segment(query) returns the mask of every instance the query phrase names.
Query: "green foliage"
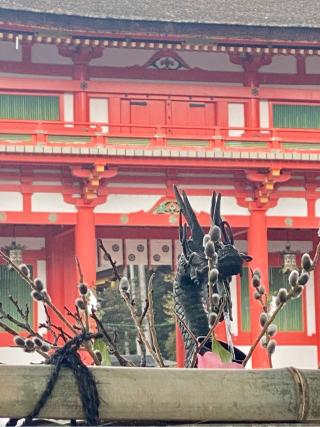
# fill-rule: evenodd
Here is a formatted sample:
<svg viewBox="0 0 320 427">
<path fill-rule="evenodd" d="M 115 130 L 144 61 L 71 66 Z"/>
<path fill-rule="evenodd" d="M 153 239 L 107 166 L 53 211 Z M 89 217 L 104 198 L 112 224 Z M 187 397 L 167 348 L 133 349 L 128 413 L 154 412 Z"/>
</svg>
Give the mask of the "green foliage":
<svg viewBox="0 0 320 427">
<path fill-rule="evenodd" d="M 111 366 L 111 360 L 108 348 L 105 342 L 101 339 L 97 339 L 94 341 L 93 348 L 95 350 L 96 350 L 100 351 L 102 358 L 101 365 L 106 366 Z"/>
<path fill-rule="evenodd" d="M 232 361 L 232 357 L 230 352 L 223 347 L 216 339 L 213 339 L 212 342 L 212 347 L 211 349 L 213 353 L 217 354 L 220 358 L 222 362 L 227 363 Z"/>
</svg>

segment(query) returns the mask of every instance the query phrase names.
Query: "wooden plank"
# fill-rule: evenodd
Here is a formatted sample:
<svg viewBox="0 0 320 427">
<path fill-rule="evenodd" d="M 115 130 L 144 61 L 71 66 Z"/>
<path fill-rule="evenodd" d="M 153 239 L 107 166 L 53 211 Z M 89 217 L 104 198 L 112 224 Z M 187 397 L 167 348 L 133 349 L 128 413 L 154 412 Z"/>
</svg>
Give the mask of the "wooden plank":
<svg viewBox="0 0 320 427">
<path fill-rule="evenodd" d="M 289 422 L 300 421 L 301 416 L 306 421 L 313 422 L 320 419 L 320 406 L 318 397 L 320 392 L 320 370 L 300 370 L 298 377 L 291 369 L 247 370 L 215 370 L 181 369 L 96 367 L 91 369 L 96 378 L 101 403 L 100 414 L 102 420 L 144 421 L 233 422 L 269 422 L 284 421 Z M 20 366 L 0 365 L 0 417 L 24 417 L 31 411 L 45 387 L 51 370 L 50 366 L 36 365 Z M 82 418 L 82 410 L 75 380 L 69 370 L 63 370 L 51 397 L 41 412 L 40 417 L 63 419 Z"/>
</svg>

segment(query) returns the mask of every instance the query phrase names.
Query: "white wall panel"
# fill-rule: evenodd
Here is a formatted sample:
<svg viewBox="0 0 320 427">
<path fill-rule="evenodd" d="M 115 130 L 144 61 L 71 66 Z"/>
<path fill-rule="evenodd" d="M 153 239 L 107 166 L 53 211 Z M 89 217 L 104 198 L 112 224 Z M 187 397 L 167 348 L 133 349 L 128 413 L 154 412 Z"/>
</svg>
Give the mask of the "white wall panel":
<svg viewBox="0 0 320 427">
<path fill-rule="evenodd" d="M 264 73 L 275 73 L 292 74 L 296 73 L 296 58 L 293 56 L 288 56 L 276 55 L 278 56 L 273 56 L 271 64 L 263 66 L 260 68 L 259 72 Z"/>
<path fill-rule="evenodd" d="M 31 363 L 38 363 L 45 360 L 37 353 L 27 353 L 23 351 L 23 349 L 15 347 L 0 347 L 0 363 L 11 364 L 9 365 L 15 364 L 22 365 Z"/>
<path fill-rule="evenodd" d="M 269 102 L 264 100 L 261 100 L 259 104 L 260 122 L 260 127 L 263 128 L 269 128 L 270 123 L 269 118 Z"/>
<path fill-rule="evenodd" d="M 224 53 L 193 52 L 179 52 L 179 56 L 184 60 L 189 67 L 194 68 L 198 68 L 213 71 L 223 71 L 242 72 L 242 66 L 230 62 L 229 55 Z"/>
<path fill-rule="evenodd" d="M 0 247 L 6 246 L 11 244 L 12 241 L 16 241 L 16 243 L 21 245 L 26 247 L 25 248 L 28 250 L 40 250 L 44 248 L 45 248 L 45 238 L 39 237 L 17 237 L 11 236 L 13 237 L 0 237 Z"/>
<path fill-rule="evenodd" d="M 247 208 L 242 207 L 238 205 L 235 197 L 227 196 L 223 196 L 221 204 L 221 211 L 222 215 L 249 215 L 249 212 Z M 211 199 L 211 195 L 209 196 L 189 196 L 188 198 L 194 210 L 199 213 L 202 212 L 210 213 Z"/>
<path fill-rule="evenodd" d="M 72 93 L 64 93 L 63 97 L 64 111 L 64 121 L 73 122 L 74 120 L 74 97 Z"/>
<path fill-rule="evenodd" d="M 18 192 L 8 191 L 0 191 L 0 211 L 14 211 L 18 212 L 23 211 L 23 198 L 22 193 Z"/>
<path fill-rule="evenodd" d="M 125 242 L 125 249 L 126 265 L 148 265 L 148 247 L 146 239 L 127 239 Z"/>
<path fill-rule="evenodd" d="M 267 216 L 288 216 L 303 217 L 307 216 L 307 200 L 300 198 L 279 198 L 276 207 L 272 208 L 267 211 Z"/>
<path fill-rule="evenodd" d="M 32 52 L 31 54 L 33 63 L 56 64 L 61 64 L 72 65 L 72 58 L 67 57 L 59 55 L 58 49 L 56 45 L 42 44 L 37 44 L 32 47 Z"/>
<path fill-rule="evenodd" d="M 123 257 L 123 240 L 121 239 L 102 239 L 102 242 L 107 251 L 111 256 L 112 260 L 116 262 L 117 266 L 121 266 L 124 262 Z M 105 257 L 104 253 L 100 249 L 100 265 L 99 270 L 108 269 L 112 268 L 111 267 L 109 260 Z"/>
<path fill-rule="evenodd" d="M 58 193 L 33 193 L 31 197 L 32 212 L 60 212 L 69 213 L 78 212 L 75 206 L 71 204 L 65 202 L 62 194 Z"/>
<path fill-rule="evenodd" d="M 274 368 L 279 368 L 291 366 L 302 369 L 317 369 L 317 346 L 284 346 L 278 345 L 272 358 Z"/>
<path fill-rule="evenodd" d="M 0 43 L 0 60 L 3 61 L 13 61 L 17 62 L 22 61 L 22 53 L 21 44 L 19 41 L 18 49 L 16 49 L 16 45 L 15 42 L 7 42 L 3 41 L 1 42 Z"/>
<path fill-rule="evenodd" d="M 245 115 L 244 104 L 240 103 L 229 103 L 228 106 L 228 123 L 229 127 L 239 127 L 243 128 L 245 125 Z M 229 131 L 229 136 L 240 136 L 244 133 L 243 132 L 242 130 L 233 130 Z"/>
<path fill-rule="evenodd" d="M 320 74 L 320 58 L 317 56 L 307 56 L 305 59 L 306 73 L 309 74 Z"/>
<path fill-rule="evenodd" d="M 148 211 L 154 206 L 161 196 L 157 195 L 143 195 L 121 194 L 112 194 L 107 197 L 107 202 L 97 206 L 94 210 L 95 213 L 131 213 L 141 211 Z"/>
</svg>

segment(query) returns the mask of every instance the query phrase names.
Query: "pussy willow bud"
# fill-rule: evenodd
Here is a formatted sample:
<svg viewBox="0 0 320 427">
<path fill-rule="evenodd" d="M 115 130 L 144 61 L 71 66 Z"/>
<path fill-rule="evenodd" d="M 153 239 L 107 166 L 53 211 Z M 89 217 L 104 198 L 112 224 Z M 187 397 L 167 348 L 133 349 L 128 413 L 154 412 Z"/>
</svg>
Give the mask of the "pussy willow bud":
<svg viewBox="0 0 320 427">
<path fill-rule="evenodd" d="M 219 271 L 215 268 L 214 268 L 210 270 L 209 275 L 209 281 L 211 284 L 215 284 L 217 282 L 219 274 Z"/>
<path fill-rule="evenodd" d="M 218 306 L 220 301 L 220 297 L 219 294 L 215 293 L 213 294 L 212 295 L 212 302 L 213 306 Z"/>
<path fill-rule="evenodd" d="M 267 351 L 271 356 L 275 351 L 277 343 L 275 340 L 270 340 L 268 344 L 267 345 Z"/>
<path fill-rule="evenodd" d="M 119 283 L 119 288 L 120 292 L 129 292 L 130 290 L 130 284 L 128 278 L 124 276 L 125 277 L 122 277 Z"/>
<path fill-rule="evenodd" d="M 296 299 L 300 297 L 303 292 L 304 288 L 305 287 L 301 285 L 297 285 L 294 289 L 293 294 L 293 298 Z"/>
<path fill-rule="evenodd" d="M 30 271 L 26 264 L 23 264 L 19 265 L 19 268 L 22 274 L 29 278 L 30 276 Z"/>
<path fill-rule="evenodd" d="M 305 286 L 309 280 L 310 276 L 308 272 L 305 272 L 301 274 L 298 279 L 298 285 Z"/>
<path fill-rule="evenodd" d="M 259 322 L 260 320 L 260 325 L 263 327 L 266 323 L 268 320 L 268 315 L 264 312 L 263 311 L 260 315 Z"/>
<path fill-rule="evenodd" d="M 80 295 L 84 295 L 83 296 L 87 295 L 88 291 L 88 286 L 84 283 L 80 283 L 79 286 L 79 291 Z"/>
<path fill-rule="evenodd" d="M 261 270 L 258 268 L 257 268 L 253 271 L 253 275 L 255 275 L 259 277 L 260 279 L 261 277 Z"/>
<path fill-rule="evenodd" d="M 261 287 L 260 285 L 258 289 L 257 289 L 260 294 L 261 295 L 265 294 L 265 287 L 261 285 Z"/>
<path fill-rule="evenodd" d="M 205 247 L 207 243 L 207 242 L 211 240 L 211 238 L 209 234 L 205 234 L 203 238 L 203 247 Z"/>
<path fill-rule="evenodd" d="M 218 315 L 216 315 L 218 314 L 214 312 L 210 312 L 209 315 L 209 326 L 213 326 L 216 320 Z"/>
<path fill-rule="evenodd" d="M 101 364 L 102 361 L 102 355 L 100 351 L 99 350 L 95 350 L 94 352 L 96 357 Z"/>
<path fill-rule="evenodd" d="M 278 292 L 277 297 L 279 299 L 279 303 L 283 303 L 287 301 L 287 298 L 288 292 L 286 288 L 280 288 Z"/>
<path fill-rule="evenodd" d="M 214 225 L 210 231 L 210 236 L 212 241 L 215 242 L 219 241 L 221 238 L 221 232 L 220 227 L 219 227 L 216 225 Z"/>
<path fill-rule="evenodd" d="M 275 305 L 278 306 L 282 303 L 281 302 L 278 295 L 277 296 L 275 299 Z"/>
<path fill-rule="evenodd" d="M 37 278 L 34 281 L 34 285 L 37 291 L 40 292 L 44 289 L 44 285 L 41 279 Z"/>
<path fill-rule="evenodd" d="M 205 249 L 204 251 L 207 258 L 213 258 L 213 257 L 215 254 L 215 249 L 214 244 L 211 240 L 206 243 Z"/>
<path fill-rule="evenodd" d="M 41 291 L 41 295 L 43 296 L 43 300 L 46 301 L 51 302 L 51 298 L 47 291 L 46 290 L 42 290 L 44 291 Z"/>
<path fill-rule="evenodd" d="M 80 298 L 78 298 L 75 300 L 75 304 L 78 308 L 80 310 L 84 311 L 86 309 L 86 305 L 84 301 Z"/>
<path fill-rule="evenodd" d="M 313 266 L 313 263 L 309 254 L 307 253 L 306 253 L 302 255 L 301 261 L 301 265 L 304 270 L 309 271 L 310 271 Z"/>
<path fill-rule="evenodd" d="M 36 347 L 40 347 L 38 348 L 42 347 L 43 343 L 44 344 L 42 340 L 38 337 L 35 337 L 33 340 L 34 343 Z"/>
<path fill-rule="evenodd" d="M 274 324 L 270 324 L 267 329 L 267 331 L 268 335 L 272 337 L 272 336 L 276 335 L 277 331 L 277 326 Z"/>
<path fill-rule="evenodd" d="M 296 286 L 298 281 L 299 275 L 298 271 L 294 270 L 292 271 L 291 272 L 289 276 L 289 280 L 288 278 L 289 283 L 292 287 Z"/>
<path fill-rule="evenodd" d="M 21 337 L 18 335 L 13 337 L 15 338 L 13 339 L 15 344 L 20 347 L 24 347 L 25 345 L 25 340 Z"/>
<path fill-rule="evenodd" d="M 261 297 L 260 293 L 257 291 L 255 291 L 253 297 L 254 295 L 254 299 L 259 300 Z"/>
<path fill-rule="evenodd" d="M 252 278 L 252 283 L 253 287 L 257 288 L 259 287 L 261 283 L 260 281 L 260 277 L 256 274 L 254 274 Z"/>
<path fill-rule="evenodd" d="M 39 292 L 35 290 L 34 289 L 31 293 L 31 297 L 35 300 L 38 301 L 42 301 L 43 299 L 43 295 Z"/>
<path fill-rule="evenodd" d="M 261 346 L 265 348 L 267 347 L 268 339 L 267 340 L 266 336 L 263 336 L 260 341 Z"/>
<path fill-rule="evenodd" d="M 43 343 L 42 347 L 41 345 L 41 350 L 46 353 L 49 352 L 50 348 L 49 344 L 45 343 Z"/>
<path fill-rule="evenodd" d="M 34 342 L 33 341 L 33 340 L 28 338 L 28 339 L 25 340 L 25 347 L 30 350 L 33 350 L 35 346 Z"/>
</svg>

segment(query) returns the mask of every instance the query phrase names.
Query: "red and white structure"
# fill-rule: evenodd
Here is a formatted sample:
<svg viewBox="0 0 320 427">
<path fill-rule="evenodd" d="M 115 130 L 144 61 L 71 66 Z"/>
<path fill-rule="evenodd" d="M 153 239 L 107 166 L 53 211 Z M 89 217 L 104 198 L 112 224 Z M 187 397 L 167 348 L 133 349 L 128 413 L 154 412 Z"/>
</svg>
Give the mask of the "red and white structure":
<svg viewBox="0 0 320 427">
<path fill-rule="evenodd" d="M 32 266 L 33 274 L 44 278 L 51 295 L 60 307 L 72 305 L 76 294 L 75 254 L 79 259 L 87 282 L 94 286 L 97 271 L 96 238 L 102 238 L 121 265 L 174 265 L 179 249 L 176 241 L 178 212 L 173 193 L 173 183 L 186 190 L 202 224 L 209 225 L 209 199 L 214 188 L 223 194 L 222 212 L 233 227 L 238 245 L 253 257 L 252 267 L 260 266 L 267 289 L 271 275 L 274 290 L 282 286 L 282 253 L 289 242 L 298 259 L 304 251 L 313 252 L 318 241 L 320 206 L 320 33 L 305 10 L 291 20 L 273 9 L 268 25 L 258 16 L 247 22 L 243 13 L 228 18 L 228 2 L 211 2 L 218 7 L 216 18 L 213 11 L 194 10 L 190 17 L 177 0 L 168 18 L 156 6 L 152 12 L 138 7 L 134 12 L 127 1 L 122 2 L 121 11 L 109 10 L 110 2 L 90 1 L 91 10 L 87 11 L 87 2 L 79 0 L 74 8 L 66 2 L 64 13 L 49 2 L 11 1 L 0 0 L 0 247 L 15 241 L 24 246 L 24 260 Z M 320 360 L 320 272 L 318 267 L 301 300 L 282 317 L 274 366 L 317 367 Z M 246 350 L 257 333 L 260 307 L 249 295 L 252 291 L 245 276 L 232 284 L 235 313 L 234 343 Z M 19 357 L 6 334 L 0 331 L 0 361 Z M 253 368 L 266 366 L 264 353 L 258 349 L 252 360 Z M 0 300 L 8 292 L 0 279 Z M 33 312 L 33 320 L 36 325 L 43 313 Z M 289 28 L 281 26 L 289 19 Z"/>
</svg>

